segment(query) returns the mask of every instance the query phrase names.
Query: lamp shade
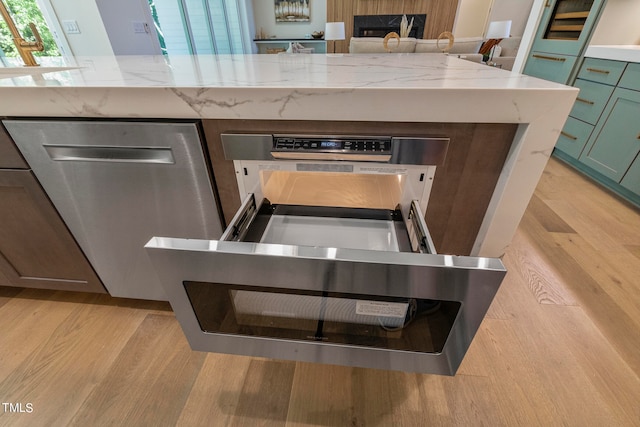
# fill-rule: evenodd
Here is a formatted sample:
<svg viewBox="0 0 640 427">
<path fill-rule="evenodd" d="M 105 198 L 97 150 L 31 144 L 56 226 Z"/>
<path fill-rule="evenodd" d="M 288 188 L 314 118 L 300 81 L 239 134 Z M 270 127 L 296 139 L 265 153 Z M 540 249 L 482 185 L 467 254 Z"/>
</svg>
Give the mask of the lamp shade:
<svg viewBox="0 0 640 427">
<path fill-rule="evenodd" d="M 499 39 L 506 38 L 510 37 L 511 26 L 512 22 L 510 19 L 505 21 L 494 21 L 490 22 L 485 38 L 488 39 Z"/>
<path fill-rule="evenodd" d="M 344 22 L 327 22 L 325 27 L 324 40 L 345 40 L 345 29 Z"/>
</svg>

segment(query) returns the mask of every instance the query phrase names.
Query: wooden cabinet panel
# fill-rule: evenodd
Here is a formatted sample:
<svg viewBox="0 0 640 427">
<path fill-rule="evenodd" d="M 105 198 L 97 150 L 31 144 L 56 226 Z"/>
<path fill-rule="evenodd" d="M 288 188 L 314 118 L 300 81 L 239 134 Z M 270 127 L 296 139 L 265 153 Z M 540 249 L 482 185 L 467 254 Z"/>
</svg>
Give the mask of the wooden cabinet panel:
<svg viewBox="0 0 640 427">
<path fill-rule="evenodd" d="M 71 290 L 106 293 L 106 291 L 56 211 L 30 170 L 0 170 L 0 269 L 13 286 L 53 289 L 60 290 Z"/>
<path fill-rule="evenodd" d="M 598 172 L 615 181 L 620 182 L 630 165 L 640 151 L 640 120 L 640 92 L 617 88 L 614 92 L 611 99 L 603 115 L 602 122 L 597 128 L 579 160 Z"/>
<path fill-rule="evenodd" d="M 19 152 L 13 141 L 2 124 L 0 122 L 0 169 L 28 169 L 28 165 L 24 160 Z"/>
</svg>

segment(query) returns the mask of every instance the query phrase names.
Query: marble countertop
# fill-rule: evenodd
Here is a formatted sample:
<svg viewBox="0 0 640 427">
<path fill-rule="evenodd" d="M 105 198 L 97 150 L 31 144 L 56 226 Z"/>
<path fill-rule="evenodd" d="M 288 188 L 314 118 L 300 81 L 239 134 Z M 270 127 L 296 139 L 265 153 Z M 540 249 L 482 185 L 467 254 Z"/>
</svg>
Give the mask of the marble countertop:
<svg viewBox="0 0 640 427">
<path fill-rule="evenodd" d="M 176 56 L 168 58 L 158 56 L 78 57 L 73 65 L 53 62 L 54 58 L 43 58 L 41 70 L 15 70 L 31 73 L 20 76 L 0 73 L 0 115 L 11 116 L 219 118 L 350 120 L 493 122 L 523 123 L 536 119 L 551 104 L 570 104 L 575 96 L 575 89 L 527 76 L 440 54 L 320 55 L 289 54 L 285 55 L 232 55 Z M 49 67 L 65 65 L 76 68 L 38 74 Z"/>
<path fill-rule="evenodd" d="M 640 63 L 640 45 L 594 45 L 588 47 L 585 53 L 585 57 L 631 62 L 635 62 Z"/>
</svg>

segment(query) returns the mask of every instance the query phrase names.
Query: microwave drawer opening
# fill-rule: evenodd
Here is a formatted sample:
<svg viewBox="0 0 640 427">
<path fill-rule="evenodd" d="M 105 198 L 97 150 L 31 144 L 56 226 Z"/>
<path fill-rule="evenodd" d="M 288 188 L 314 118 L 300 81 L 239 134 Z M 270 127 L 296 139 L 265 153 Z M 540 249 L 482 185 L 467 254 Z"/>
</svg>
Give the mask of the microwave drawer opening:
<svg viewBox="0 0 640 427">
<path fill-rule="evenodd" d="M 417 204 L 411 207 L 410 220 L 406 222 L 399 206 L 395 210 L 382 209 L 273 204 L 265 198 L 258 205 L 253 195 L 249 195 L 220 240 L 300 246 L 371 250 L 391 252 L 418 252 L 435 253 L 428 230 L 417 210 Z"/>
</svg>

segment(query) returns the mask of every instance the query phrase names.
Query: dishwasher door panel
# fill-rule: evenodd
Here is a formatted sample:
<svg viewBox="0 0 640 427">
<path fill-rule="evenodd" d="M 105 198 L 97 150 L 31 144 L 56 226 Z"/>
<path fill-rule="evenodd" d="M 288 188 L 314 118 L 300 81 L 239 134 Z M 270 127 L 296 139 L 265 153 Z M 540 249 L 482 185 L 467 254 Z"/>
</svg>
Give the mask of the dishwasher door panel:
<svg viewBox="0 0 640 427">
<path fill-rule="evenodd" d="M 36 120 L 6 120 L 4 124 L 35 173 L 45 190 L 112 296 L 158 300 L 167 300 L 166 295 L 143 248 L 145 243 L 154 235 L 175 235 L 198 238 L 218 238 L 223 230 L 196 123 L 174 123 Z"/>
</svg>

